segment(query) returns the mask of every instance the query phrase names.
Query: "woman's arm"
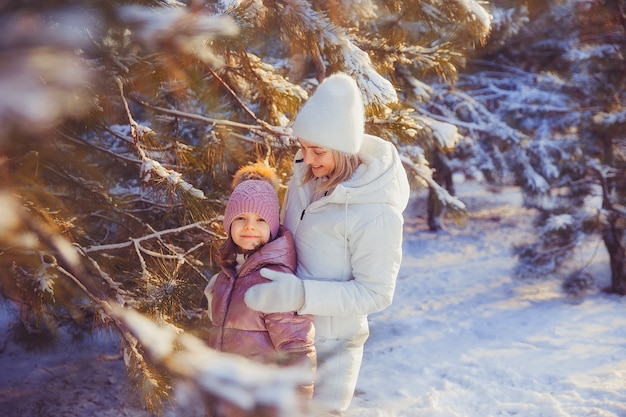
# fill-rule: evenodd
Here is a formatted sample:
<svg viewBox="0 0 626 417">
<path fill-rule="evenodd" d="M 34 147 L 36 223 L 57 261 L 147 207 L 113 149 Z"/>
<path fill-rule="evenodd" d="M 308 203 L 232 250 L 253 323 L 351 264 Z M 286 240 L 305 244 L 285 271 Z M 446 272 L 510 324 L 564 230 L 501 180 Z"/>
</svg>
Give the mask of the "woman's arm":
<svg viewBox="0 0 626 417">
<path fill-rule="evenodd" d="M 350 243 L 352 274 L 353 279 L 348 281 L 334 281 L 330 279 L 311 279 L 303 280 L 305 304 L 298 310 L 301 314 L 307 314 L 337 316 L 365 315 L 383 310 L 391 304 L 402 259 L 402 237 L 403 219 L 401 214 L 394 213 L 380 216 L 354 233 L 350 237 Z"/>
<path fill-rule="evenodd" d="M 253 286 L 246 292 L 245 301 L 250 308 L 267 313 L 296 310 L 302 314 L 337 316 L 365 315 L 382 310 L 391 304 L 395 289 L 396 281 L 402 258 L 402 238 L 403 216 L 397 213 L 389 213 L 377 218 L 354 233 L 350 238 L 351 263 L 353 280 L 339 281 L 329 277 L 302 280 L 292 274 L 264 269 L 260 273 L 273 282 Z"/>
</svg>

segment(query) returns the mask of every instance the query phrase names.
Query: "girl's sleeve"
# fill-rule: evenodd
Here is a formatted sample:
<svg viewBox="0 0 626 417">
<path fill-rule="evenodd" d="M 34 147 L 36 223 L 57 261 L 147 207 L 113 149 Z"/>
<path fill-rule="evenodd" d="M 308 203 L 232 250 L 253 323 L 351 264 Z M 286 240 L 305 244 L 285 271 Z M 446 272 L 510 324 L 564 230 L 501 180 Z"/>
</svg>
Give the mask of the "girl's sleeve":
<svg viewBox="0 0 626 417">
<path fill-rule="evenodd" d="M 204 294 L 207 299 L 207 314 L 210 320 L 213 321 L 212 316 L 212 303 L 214 291 L 215 282 L 216 282 L 218 274 L 214 274 L 209 281 L 207 285 L 204 290 Z"/>
<path fill-rule="evenodd" d="M 287 313 L 273 313 L 265 315 L 265 323 L 271 339 L 279 355 L 279 364 L 283 366 L 300 366 L 310 372 L 307 378 L 308 383 L 304 384 L 301 388 L 302 394 L 307 398 L 311 398 L 313 393 L 313 385 L 314 377 L 317 365 L 317 360 L 314 342 L 315 335 L 312 315 L 300 315 L 295 312 L 289 312 Z"/>
</svg>

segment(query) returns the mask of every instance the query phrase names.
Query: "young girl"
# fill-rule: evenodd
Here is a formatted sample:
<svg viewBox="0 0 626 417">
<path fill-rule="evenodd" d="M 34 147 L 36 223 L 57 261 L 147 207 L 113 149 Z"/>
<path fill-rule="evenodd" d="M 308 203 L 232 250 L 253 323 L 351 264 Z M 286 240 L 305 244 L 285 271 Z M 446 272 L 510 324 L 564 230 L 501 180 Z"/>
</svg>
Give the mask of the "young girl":
<svg viewBox="0 0 626 417">
<path fill-rule="evenodd" d="M 311 315 L 301 315 L 294 312 L 286 312 L 266 314 L 249 309 L 244 302 L 245 291 L 253 285 L 268 281 L 258 272 L 262 268 L 292 273 L 296 266 L 296 255 L 291 233 L 279 224 L 279 202 L 274 186 L 270 185 L 271 178 L 260 179 L 246 179 L 254 175 L 242 168 L 235 176 L 234 182 L 236 186 L 227 204 L 224 216 L 224 227 L 228 238 L 219 250 L 219 261 L 222 271 L 213 276 L 205 291 L 208 302 L 208 311 L 212 324 L 209 339 L 209 346 L 217 350 L 237 354 L 265 363 L 274 363 L 284 366 L 299 365 L 311 370 L 311 383 L 301 387 L 300 392 L 309 401 L 313 393 L 313 380 L 316 363 L 313 320 Z M 224 415 L 246 415 L 231 408 Z M 260 172 L 259 178 L 263 177 L 268 172 Z"/>
</svg>

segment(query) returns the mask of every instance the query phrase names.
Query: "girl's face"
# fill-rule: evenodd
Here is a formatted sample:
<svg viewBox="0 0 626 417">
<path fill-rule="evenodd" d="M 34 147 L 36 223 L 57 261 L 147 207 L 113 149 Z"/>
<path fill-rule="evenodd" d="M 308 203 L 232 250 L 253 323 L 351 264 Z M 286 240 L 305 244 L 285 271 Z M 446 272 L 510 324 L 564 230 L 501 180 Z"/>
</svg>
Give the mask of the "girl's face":
<svg viewBox="0 0 626 417">
<path fill-rule="evenodd" d="M 254 250 L 261 245 L 267 243 L 270 238 L 270 226 L 263 218 L 254 213 L 243 213 L 234 218 L 231 224 L 231 236 L 236 245 L 245 251 Z"/>
<path fill-rule="evenodd" d="M 305 163 L 310 166 L 311 169 L 314 176 L 318 178 L 329 176 L 334 170 L 336 165 L 333 153 L 330 149 L 321 147 L 305 140 L 299 139 L 304 160 Z"/>
</svg>

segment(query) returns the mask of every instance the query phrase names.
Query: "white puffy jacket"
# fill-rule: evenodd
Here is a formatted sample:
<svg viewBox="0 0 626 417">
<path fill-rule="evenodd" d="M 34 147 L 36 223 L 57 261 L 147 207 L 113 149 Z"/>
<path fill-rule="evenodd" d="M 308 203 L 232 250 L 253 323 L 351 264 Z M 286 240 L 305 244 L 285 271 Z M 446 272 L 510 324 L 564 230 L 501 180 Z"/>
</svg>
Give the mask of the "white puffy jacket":
<svg viewBox="0 0 626 417">
<path fill-rule="evenodd" d="M 318 368 L 314 398 L 326 408 L 336 410 L 345 410 L 351 401 L 360 367 L 364 344 L 370 334 L 366 315 L 383 310 L 391 304 L 402 257 L 403 210 L 407 207 L 410 192 L 406 174 L 394 144 L 366 134 L 359 155 L 362 162 L 351 178 L 338 186 L 329 195 L 311 203 L 313 182 L 303 185 L 301 180 L 307 168 L 300 152 L 296 154 L 293 173 L 283 207 L 283 223 L 293 234 L 297 252 L 297 276 L 304 280 L 305 302 L 299 313 L 315 315 Z"/>
</svg>

